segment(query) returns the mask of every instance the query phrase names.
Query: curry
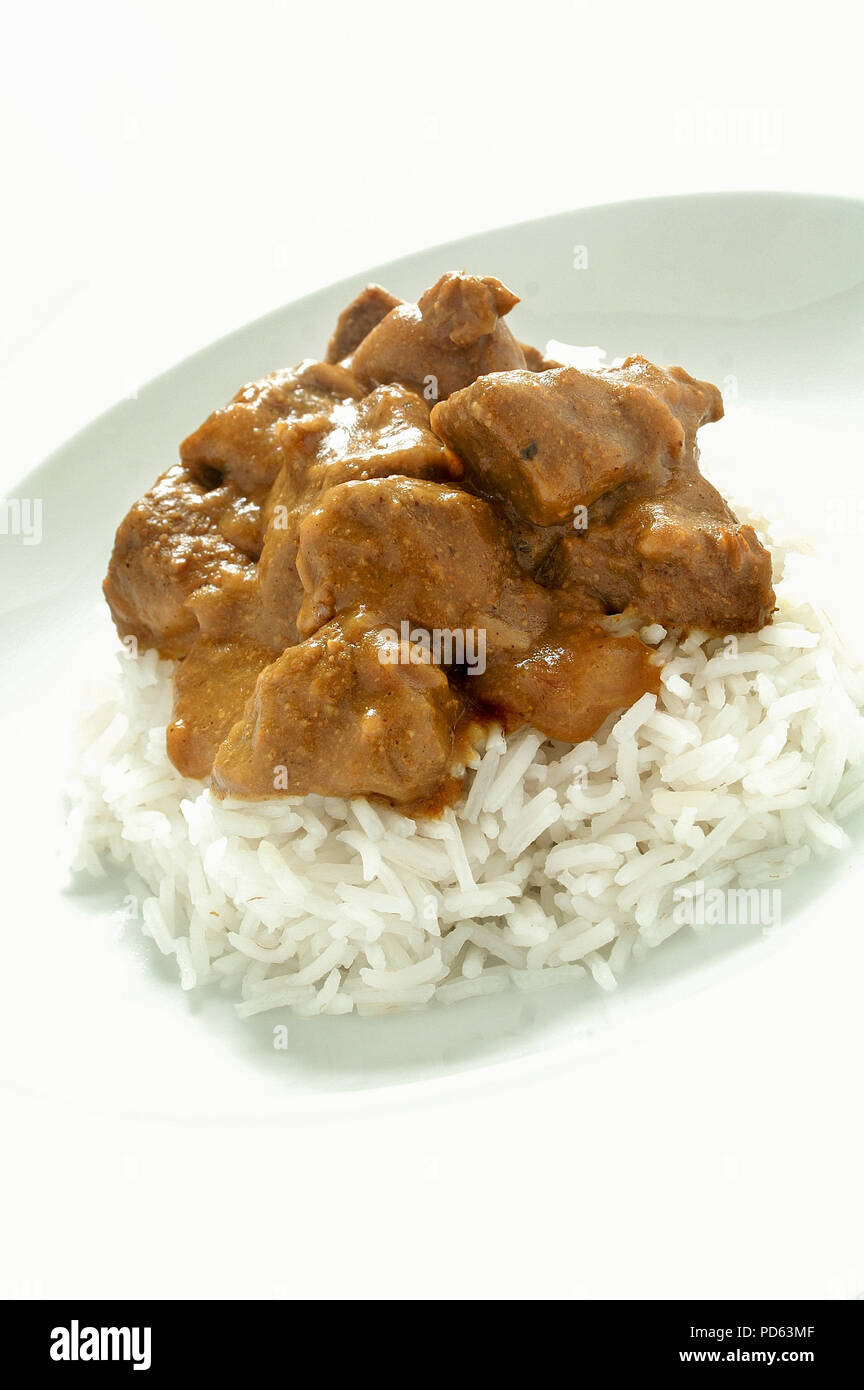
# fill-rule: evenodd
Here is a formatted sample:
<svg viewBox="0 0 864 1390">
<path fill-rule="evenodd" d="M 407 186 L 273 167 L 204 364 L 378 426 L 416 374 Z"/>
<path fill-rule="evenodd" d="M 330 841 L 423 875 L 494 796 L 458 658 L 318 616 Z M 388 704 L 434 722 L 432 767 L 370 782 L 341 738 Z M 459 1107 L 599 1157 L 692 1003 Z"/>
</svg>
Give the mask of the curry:
<svg viewBox="0 0 864 1390">
<path fill-rule="evenodd" d="M 720 392 L 676 366 L 664 370 L 635 355 L 619 366 L 585 371 L 553 362 L 514 337 L 504 320 L 518 299 L 495 278 L 447 273 L 412 305 L 371 284 L 341 314 L 323 361 L 309 359 L 245 386 L 180 445 L 180 458 L 132 508 L 119 528 L 104 588 L 119 633 L 176 660 L 174 717 L 167 734 L 168 755 L 183 775 L 210 779 L 214 794 L 253 798 L 281 795 L 374 796 L 406 811 L 435 811 L 458 795 L 460 772 L 489 719 L 532 724 L 551 738 L 575 744 L 660 682 L 656 659 L 637 631 L 647 624 L 719 634 L 759 630 L 775 608 L 769 554 L 698 470 L 697 430 L 723 416 Z"/>
</svg>

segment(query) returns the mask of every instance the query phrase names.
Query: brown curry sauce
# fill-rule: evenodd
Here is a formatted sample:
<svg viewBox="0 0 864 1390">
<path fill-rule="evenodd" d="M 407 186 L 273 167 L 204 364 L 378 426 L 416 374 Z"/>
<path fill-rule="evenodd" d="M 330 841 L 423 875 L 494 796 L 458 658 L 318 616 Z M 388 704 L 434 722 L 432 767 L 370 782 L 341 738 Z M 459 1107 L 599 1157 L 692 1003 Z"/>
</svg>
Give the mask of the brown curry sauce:
<svg viewBox="0 0 864 1390">
<path fill-rule="evenodd" d="M 608 615 L 719 634 L 759 630 L 774 610 L 770 556 L 698 470 L 697 429 L 723 415 L 719 391 L 676 367 L 663 371 L 640 357 L 594 372 L 559 366 L 517 342 L 502 319 L 517 298 L 494 278 L 446 274 L 412 306 L 371 285 L 341 314 L 324 362 L 309 360 L 248 385 L 183 442 L 178 462 L 133 506 L 118 531 L 104 588 L 119 633 L 176 660 L 174 718 L 167 735 L 169 757 L 184 775 L 210 779 L 215 794 L 254 798 L 282 795 L 371 796 L 415 813 L 435 814 L 460 795 L 462 767 L 493 717 L 510 729 L 528 721 L 549 737 L 575 743 L 593 734 L 610 714 L 660 686 L 656 658 L 637 635 L 609 632 Z M 404 624 L 427 643 L 402 639 Z"/>
</svg>

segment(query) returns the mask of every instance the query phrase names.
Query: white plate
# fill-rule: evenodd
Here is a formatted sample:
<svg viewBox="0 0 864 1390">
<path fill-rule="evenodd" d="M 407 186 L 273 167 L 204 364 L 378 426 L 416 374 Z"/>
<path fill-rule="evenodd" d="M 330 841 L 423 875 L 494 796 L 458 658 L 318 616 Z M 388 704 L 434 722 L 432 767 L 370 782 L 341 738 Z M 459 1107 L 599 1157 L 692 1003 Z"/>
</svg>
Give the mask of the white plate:
<svg viewBox="0 0 864 1390">
<path fill-rule="evenodd" d="M 721 466 L 740 494 L 774 497 L 829 541 L 849 592 L 860 593 L 861 344 L 864 325 L 864 205 L 835 199 L 750 194 L 651 200 L 575 212 L 488 233 L 386 265 L 278 310 L 173 368 L 79 434 L 22 484 L 17 494 L 43 501 L 43 543 L 1 537 L 5 804 L 13 809 L 6 832 L 3 1075 L 14 1114 L 65 1194 L 67 1237 L 70 1183 L 163 1220 L 223 1193 L 229 1210 L 249 1200 L 216 1181 L 224 1148 L 192 1173 L 160 1163 L 164 1145 L 203 1149 L 197 1124 L 226 1127 L 279 1123 L 291 1149 L 274 1140 L 269 1165 L 252 1169 L 252 1192 L 307 1189 L 316 1220 L 337 1244 L 341 1228 L 323 1194 L 323 1179 L 357 1193 L 346 1145 L 363 1190 L 383 1205 L 416 1200 L 435 1257 L 408 1256 L 418 1292 L 447 1268 L 447 1220 L 479 1232 L 450 1286 L 469 1298 L 479 1279 L 491 1292 L 706 1296 L 735 1275 L 728 1214 L 750 1212 L 755 1183 L 776 1244 L 726 1289 L 744 1295 L 761 1278 L 764 1292 L 858 1292 L 860 1212 L 798 1263 L 782 1243 L 783 1208 L 766 1210 L 764 1163 L 794 1167 L 770 1189 L 793 1197 L 804 1169 L 824 1184 L 828 1147 L 835 1155 L 829 1200 L 840 1212 L 861 1146 L 860 1118 L 831 1104 L 836 1088 L 859 1086 L 862 874 L 852 852 L 801 875 L 784 895 L 785 927 L 769 937 L 733 930 L 668 942 L 607 997 L 579 985 L 535 996 L 515 993 L 394 1018 L 289 1020 L 290 1051 L 273 1051 L 273 1016 L 240 1022 L 223 996 L 188 997 L 135 929 L 118 936 L 111 919 L 120 885 L 65 891 L 55 856 L 67 742 L 90 659 L 112 639 L 99 588 L 115 528 L 130 503 L 176 455 L 177 442 L 244 381 L 323 349 L 338 311 L 370 277 L 411 299 L 448 267 L 498 275 L 524 297 L 511 321 L 521 339 L 601 344 L 611 357 L 636 350 L 726 385 L 728 420 L 704 432 L 706 472 Z M 191 1250 L 168 1272 L 151 1250 L 138 1266 L 102 1211 L 81 1268 L 99 1290 L 95 1261 L 112 1252 L 115 1292 L 162 1292 L 297 1292 L 306 1286 L 292 1264 L 277 1261 L 261 1230 L 248 1237 L 251 1263 L 231 1274 Z M 386 1215 L 366 1264 L 354 1243 L 312 1266 L 319 1292 L 357 1291 L 367 1275 L 378 1293 L 400 1292 L 391 1257 L 400 1240 L 400 1221 Z M 103 1147 L 128 1129 L 120 1172 L 106 1173 L 86 1147 L 98 1129 Z M 27 1270 L 27 1219 L 21 1214 L 17 1275 L 52 1293 L 52 1276 Z M 293 1206 L 293 1244 L 309 1257 L 314 1217 Z M 693 1213 L 698 1165 L 713 1181 L 711 1212 Z M 64 1179 L 47 1154 L 57 1133 L 75 1156 Z M 508 1236 L 491 1211 L 511 1202 L 524 1219 Z M 36 1175 L 50 1182 L 25 1143 L 25 1211 Z M 694 1248 L 693 1221 L 702 1219 L 722 1249 Z M 711 1086 L 729 1109 L 712 1145 Z M 558 1228 L 595 1263 L 572 1262 L 555 1234 Z M 262 1197 L 261 1219 L 279 1228 L 285 1216 Z M 763 1120 L 781 1096 L 786 1107 L 766 1134 Z M 613 1261 L 603 1231 L 627 1253 L 623 1265 Z M 689 1274 L 669 1253 L 686 1249 Z M 142 1179 L 134 1202 L 128 1172 Z M 649 1259 L 648 1241 L 666 1250 Z"/>
</svg>

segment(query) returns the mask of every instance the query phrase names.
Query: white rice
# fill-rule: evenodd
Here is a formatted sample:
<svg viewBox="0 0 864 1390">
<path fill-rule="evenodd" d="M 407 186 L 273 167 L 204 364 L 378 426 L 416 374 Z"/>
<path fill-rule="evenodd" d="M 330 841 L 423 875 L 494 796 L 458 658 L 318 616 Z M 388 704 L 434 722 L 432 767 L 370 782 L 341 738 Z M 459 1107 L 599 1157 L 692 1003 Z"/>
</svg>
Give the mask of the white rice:
<svg viewBox="0 0 864 1390">
<path fill-rule="evenodd" d="M 764 632 L 719 640 L 692 634 L 681 643 L 656 624 L 642 633 L 665 659 L 660 696 L 647 695 L 577 748 L 553 743 L 529 727 L 508 738 L 494 728 L 457 806 L 438 821 L 415 821 L 369 801 L 315 797 L 220 803 L 200 783 L 182 778 L 165 756 L 173 665 L 149 651 L 136 659 L 118 653 L 116 679 L 87 721 L 87 744 L 70 790 L 71 869 L 103 876 L 107 860 L 124 866 L 130 887 L 125 907 L 164 955 L 174 957 L 183 989 L 216 983 L 238 996 L 241 1015 L 285 1007 L 302 1016 L 412 1008 L 505 990 L 549 987 L 589 975 L 603 989 L 613 989 L 626 963 L 685 928 L 675 904 L 704 885 L 752 888 L 784 879 L 800 866 L 849 843 L 840 821 L 864 805 L 864 672 L 850 657 L 826 616 L 794 596 L 780 549 L 774 549 L 779 611 Z"/>
</svg>

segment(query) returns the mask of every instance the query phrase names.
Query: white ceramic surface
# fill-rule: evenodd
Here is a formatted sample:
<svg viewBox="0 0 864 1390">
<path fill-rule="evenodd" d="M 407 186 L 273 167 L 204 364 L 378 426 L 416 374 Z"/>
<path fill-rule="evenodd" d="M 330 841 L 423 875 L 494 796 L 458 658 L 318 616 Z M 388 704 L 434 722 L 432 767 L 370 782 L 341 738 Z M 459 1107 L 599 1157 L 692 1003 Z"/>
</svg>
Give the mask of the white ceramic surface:
<svg viewBox="0 0 864 1390">
<path fill-rule="evenodd" d="M 416 1200 L 432 1225 L 429 1261 L 408 1249 L 417 1293 L 443 1275 L 449 1246 L 433 1229 L 473 1210 L 478 1239 L 452 1287 L 524 1294 L 652 1294 L 651 1242 L 663 1244 L 652 1203 L 662 1201 L 669 1245 L 690 1264 L 659 1256 L 656 1296 L 747 1292 L 851 1295 L 859 1290 L 861 1216 L 852 1191 L 863 1147 L 859 1113 L 840 1113 L 840 1096 L 860 1093 L 860 853 L 857 849 L 802 874 L 784 893 L 784 927 L 767 938 L 744 930 L 677 938 L 633 969 L 613 996 L 576 986 L 535 996 L 515 993 L 392 1018 L 238 1021 L 223 995 L 186 996 L 148 941 L 111 924 L 120 885 L 65 887 L 55 857 L 67 739 L 90 658 L 112 640 L 99 589 L 115 527 L 129 504 L 175 456 L 178 441 L 242 382 L 323 348 L 338 310 L 369 277 L 410 299 L 448 267 L 496 274 L 524 297 L 511 319 L 519 337 L 542 345 L 549 338 L 604 346 L 610 358 L 635 350 L 727 385 L 728 419 L 704 432 L 704 466 L 722 468 L 740 495 L 778 499 L 830 548 L 848 591 L 859 595 L 864 496 L 861 487 L 861 350 L 864 333 L 864 203 L 799 196 L 744 194 L 662 199 L 584 210 L 496 231 L 382 266 L 270 314 L 170 370 L 87 428 L 20 485 L 18 496 L 43 499 L 43 543 L 0 536 L 4 804 L 11 807 L 4 836 L 3 1044 L 0 1065 L 11 1125 L 22 1137 L 24 1211 L 11 1223 L 12 1283 L 56 1293 L 53 1275 L 27 1271 L 27 1216 L 35 1172 L 62 1204 L 63 1272 L 79 1226 L 67 1214 L 75 1192 L 134 1207 L 161 1229 L 168 1209 L 178 1221 L 179 1199 L 219 1201 L 197 1126 L 259 1135 L 251 1209 L 274 1184 L 307 1191 L 318 1223 L 292 1209 L 292 1235 L 268 1198 L 263 1228 L 247 1236 L 250 1265 L 205 1257 L 204 1222 L 168 1272 L 150 1248 L 141 1262 L 114 1246 L 106 1212 L 95 1218 L 95 1249 L 113 1252 L 113 1274 L 84 1255 L 84 1292 L 299 1293 L 306 1286 L 291 1259 L 275 1263 L 268 1230 L 306 1258 L 324 1228 L 339 1265 L 313 1259 L 311 1284 L 318 1292 L 361 1291 L 362 1248 L 338 1255 L 341 1228 L 317 1183 L 356 1184 L 336 1156 L 350 1154 L 379 1207 Z M 820 1184 L 828 1133 L 834 1160 L 829 1235 L 804 1262 L 785 1250 L 786 1217 L 758 1183 L 797 1158 Z M 760 1211 L 774 1245 L 735 1280 L 729 1221 Z M 368 1266 L 374 1292 L 399 1294 L 395 1266 L 379 1252 Z M 522 1212 L 513 1235 L 476 1210 L 490 1201 Z M 802 1075 L 822 1082 L 795 1123 L 802 1150 L 789 1137 Z M 725 1100 L 728 1129 L 710 1146 L 711 1087 Z M 93 1154 L 122 1132 L 124 1159 L 107 1174 Z M 606 1233 L 627 1250 L 626 1269 L 612 1262 L 601 1210 L 586 1217 L 584 1204 L 606 1203 Z M 198 1167 L 161 1168 L 166 1145 L 183 1155 L 198 1146 Z M 781 1093 L 789 1102 L 768 1135 L 760 1122 Z M 716 1221 L 715 1237 L 690 1248 L 693 1223 Z M 290 1051 L 272 1049 L 273 1022 L 288 1021 Z M 713 1177 L 701 1216 L 694 1163 Z M 399 1249 L 398 1225 L 385 1218 L 381 1250 Z M 795 1199 L 798 1169 L 768 1189 Z M 66 1177 L 54 1144 L 59 1137 L 72 1155 Z M 574 248 L 583 247 L 588 268 L 574 269 Z"/>
</svg>

